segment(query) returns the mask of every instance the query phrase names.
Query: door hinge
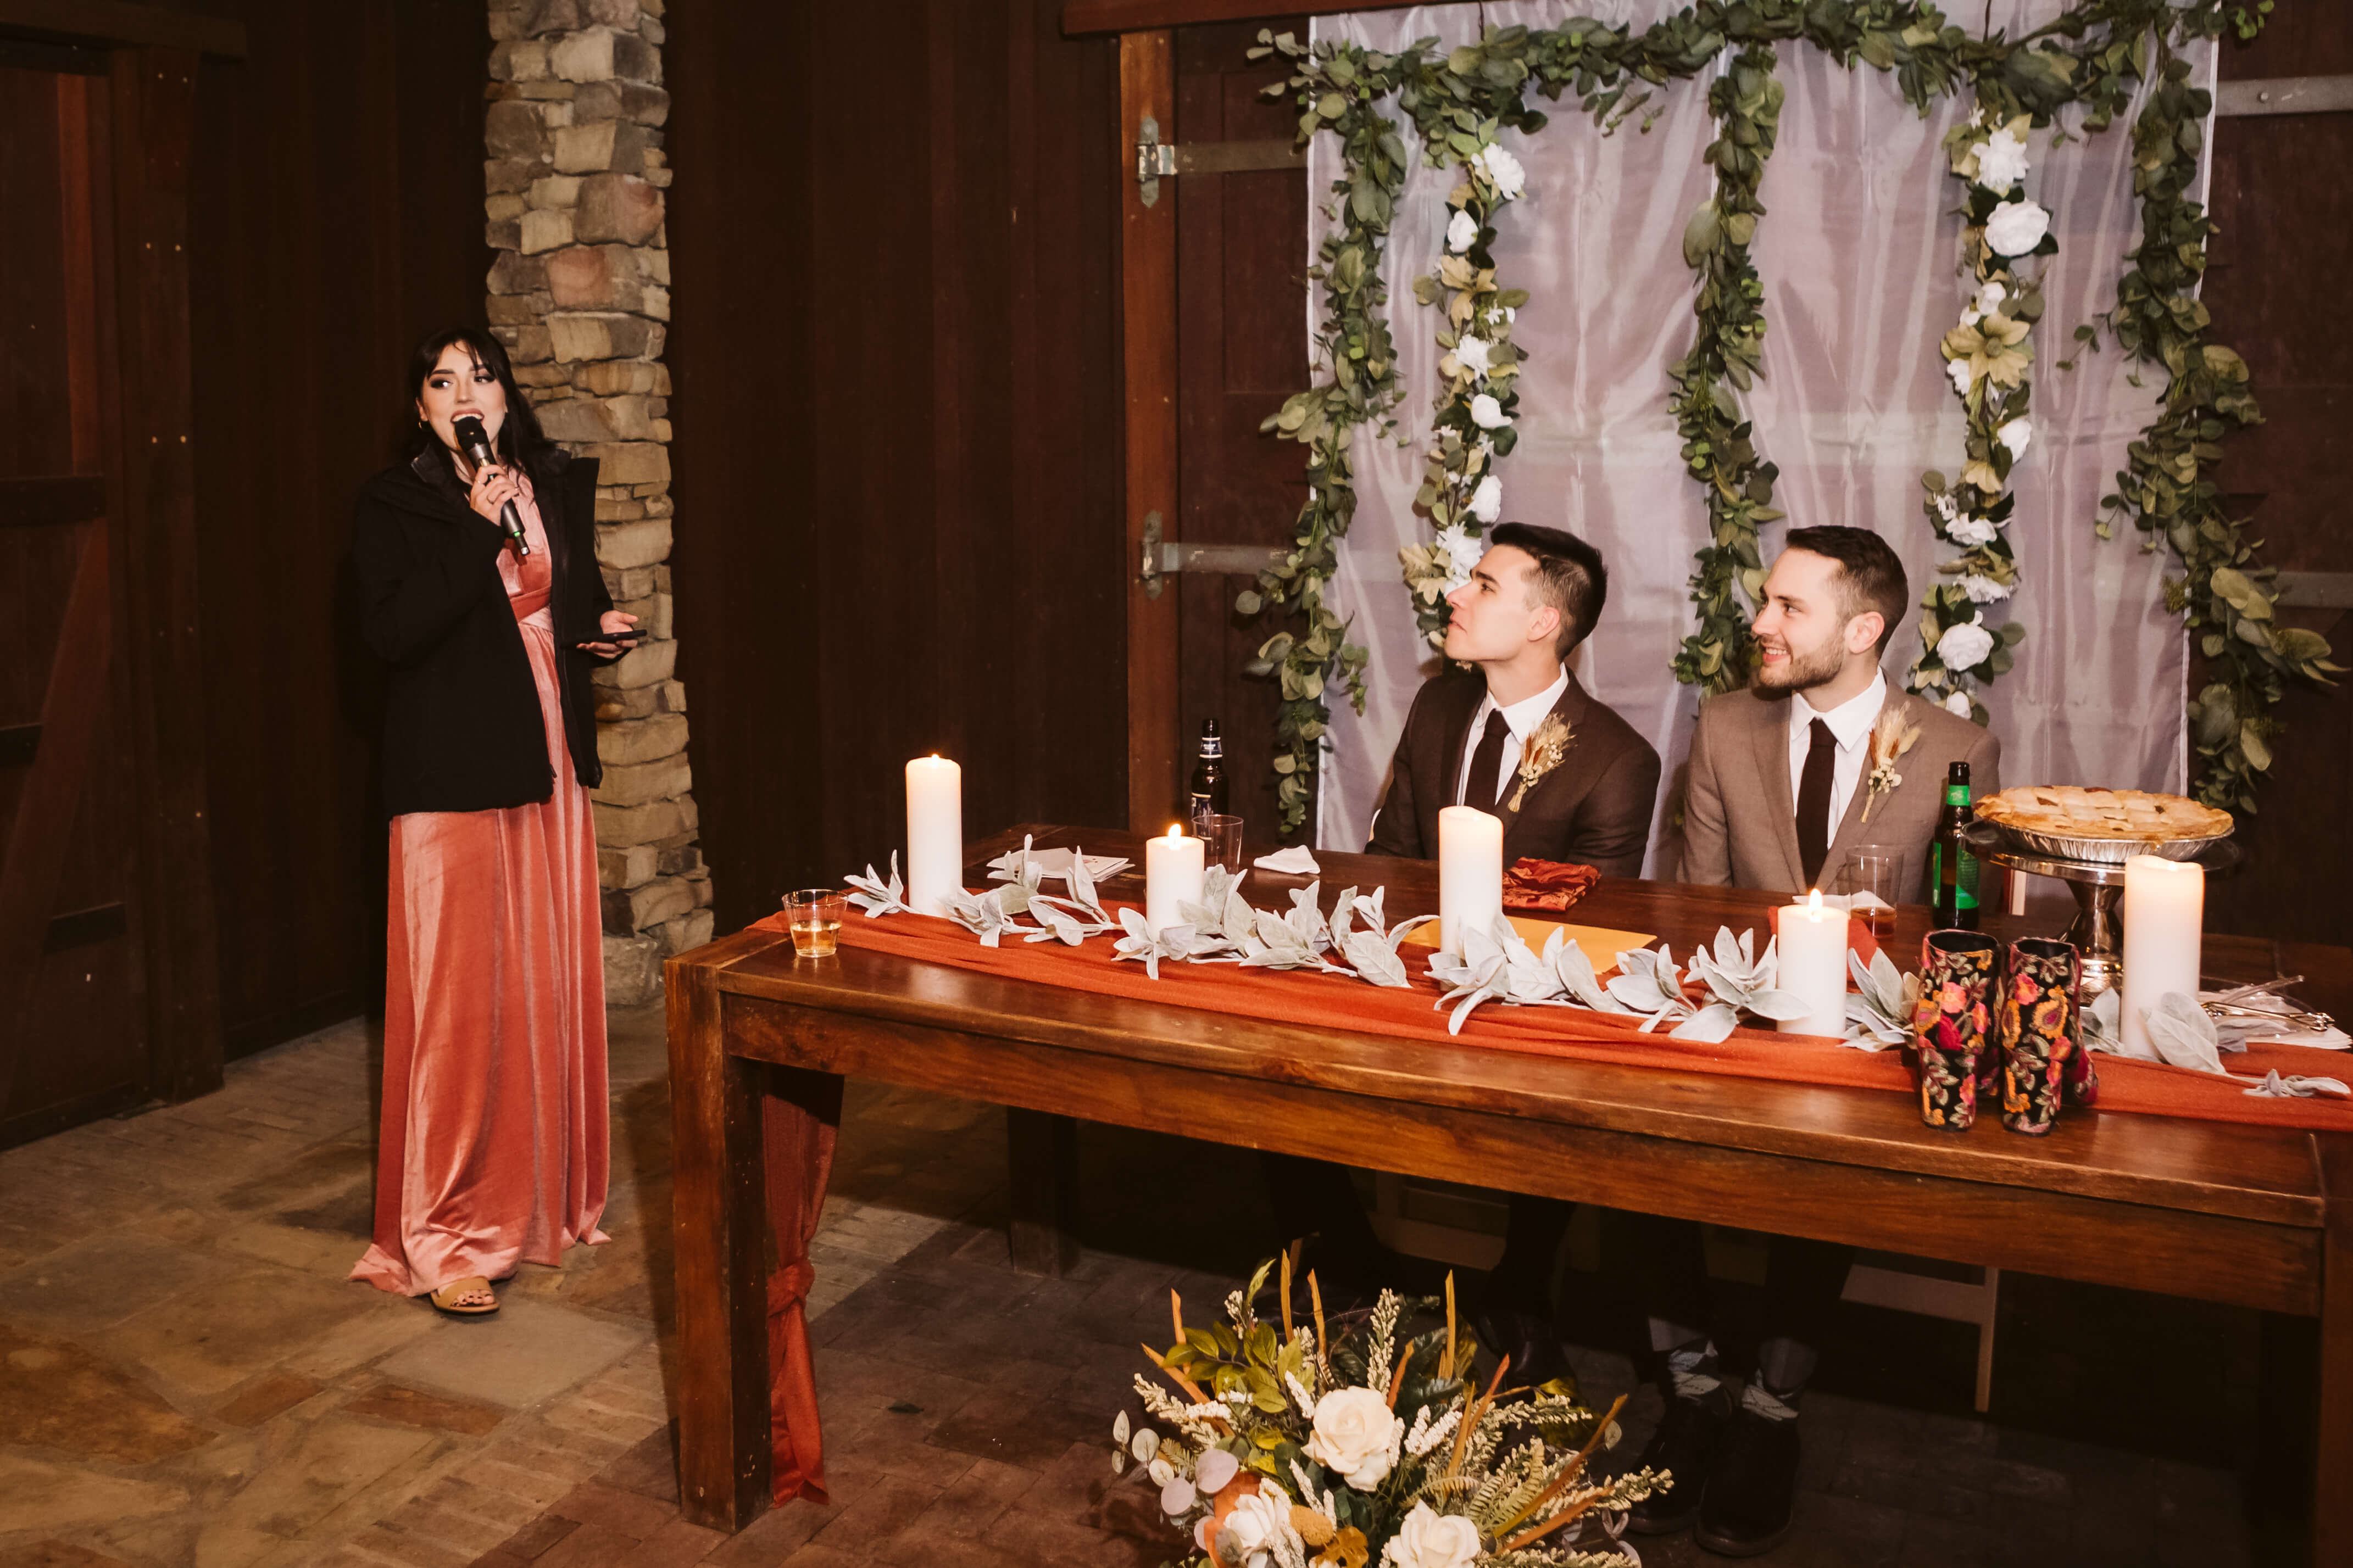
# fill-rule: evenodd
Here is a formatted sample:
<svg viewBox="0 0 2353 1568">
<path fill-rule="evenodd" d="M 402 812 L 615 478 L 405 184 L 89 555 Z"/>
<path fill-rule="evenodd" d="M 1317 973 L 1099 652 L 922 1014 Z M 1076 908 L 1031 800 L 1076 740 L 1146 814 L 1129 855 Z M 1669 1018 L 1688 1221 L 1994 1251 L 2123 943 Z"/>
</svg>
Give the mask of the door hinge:
<svg viewBox="0 0 2353 1568">
<path fill-rule="evenodd" d="M 1136 145 L 1136 175 L 1141 203 L 1147 207 L 1156 205 L 1159 191 L 1159 178 L 1177 174 L 1176 146 L 1161 142 L 1156 118 L 1146 115 L 1139 122 Z"/>
</svg>

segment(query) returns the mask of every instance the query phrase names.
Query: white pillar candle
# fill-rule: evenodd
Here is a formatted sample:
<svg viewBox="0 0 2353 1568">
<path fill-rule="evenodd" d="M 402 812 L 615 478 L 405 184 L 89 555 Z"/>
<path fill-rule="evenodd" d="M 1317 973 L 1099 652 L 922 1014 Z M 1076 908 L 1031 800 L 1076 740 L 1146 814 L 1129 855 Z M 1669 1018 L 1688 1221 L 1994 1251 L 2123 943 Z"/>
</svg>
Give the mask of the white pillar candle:
<svg viewBox="0 0 2353 1568">
<path fill-rule="evenodd" d="M 1503 855 L 1503 824 L 1499 818 L 1471 807 L 1449 806 L 1439 812 L 1441 949 L 1451 953 L 1461 953 L 1461 933 L 1466 928 L 1487 931 L 1502 911 Z"/>
<path fill-rule="evenodd" d="M 1146 900 L 1145 921 L 1155 934 L 1166 927 L 1186 923 L 1179 908 L 1184 902 L 1199 903 L 1203 898 L 1205 873 L 1205 840 L 1183 835 L 1180 825 L 1172 825 L 1167 836 L 1145 841 Z"/>
<path fill-rule="evenodd" d="M 1794 994 L 1807 1005 L 1806 1016 L 1778 1023 L 1780 1031 L 1840 1037 L 1845 1033 L 1845 999 L 1847 991 L 1849 915 L 1845 910 L 1824 907 L 1818 889 L 1803 905 L 1788 905 L 1779 910 L 1777 988 Z"/>
<path fill-rule="evenodd" d="M 963 852 L 960 765 L 936 755 L 911 760 L 905 767 L 907 826 L 906 903 L 919 913 L 945 917 L 949 898 L 962 891 Z"/>
<path fill-rule="evenodd" d="M 2157 1056 L 2143 1019 L 2168 991 L 2196 996 L 2200 972 L 2204 868 L 2152 856 L 2135 856 L 2125 863 L 2122 1033 L 2126 1054 L 2153 1059 Z"/>
</svg>

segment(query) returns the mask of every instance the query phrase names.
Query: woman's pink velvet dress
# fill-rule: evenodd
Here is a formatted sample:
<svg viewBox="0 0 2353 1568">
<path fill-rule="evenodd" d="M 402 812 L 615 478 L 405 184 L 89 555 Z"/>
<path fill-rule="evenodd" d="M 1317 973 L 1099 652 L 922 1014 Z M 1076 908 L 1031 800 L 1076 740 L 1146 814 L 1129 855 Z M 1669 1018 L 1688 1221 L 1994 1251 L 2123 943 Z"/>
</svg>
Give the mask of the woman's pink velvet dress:
<svg viewBox="0 0 2353 1568">
<path fill-rule="evenodd" d="M 388 1291 L 419 1295 L 469 1276 L 504 1279 L 522 1261 L 553 1265 L 573 1242 L 600 1242 L 608 1173 L 607 1053 L 597 872 L 590 798 L 573 771 L 560 708 L 546 537 L 534 503 L 522 503 L 530 556 L 501 551 L 498 562 L 537 686 L 554 788 L 548 801 L 494 811 L 403 814 L 391 821 L 385 1075 L 373 1246 L 351 1273 Z"/>
</svg>

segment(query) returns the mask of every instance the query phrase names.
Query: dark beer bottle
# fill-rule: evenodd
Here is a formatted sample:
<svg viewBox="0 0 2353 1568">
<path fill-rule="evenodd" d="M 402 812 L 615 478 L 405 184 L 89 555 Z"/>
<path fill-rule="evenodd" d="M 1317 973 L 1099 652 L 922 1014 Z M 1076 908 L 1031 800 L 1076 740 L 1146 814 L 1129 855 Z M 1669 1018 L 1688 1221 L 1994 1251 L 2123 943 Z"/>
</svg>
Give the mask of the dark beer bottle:
<svg viewBox="0 0 2353 1568">
<path fill-rule="evenodd" d="M 1935 924 L 1940 929 L 1977 930 L 1979 923 L 1979 864 L 1962 837 L 1972 819 L 1969 763 L 1963 760 L 1949 764 L 1944 802 L 1931 843 L 1931 889 Z"/>
<path fill-rule="evenodd" d="M 1188 816 L 1197 833 L 1204 830 L 1208 816 L 1229 814 L 1229 788 L 1222 763 L 1222 742 L 1218 720 L 1210 719 L 1203 721 L 1198 751 L 1189 784 Z"/>
</svg>

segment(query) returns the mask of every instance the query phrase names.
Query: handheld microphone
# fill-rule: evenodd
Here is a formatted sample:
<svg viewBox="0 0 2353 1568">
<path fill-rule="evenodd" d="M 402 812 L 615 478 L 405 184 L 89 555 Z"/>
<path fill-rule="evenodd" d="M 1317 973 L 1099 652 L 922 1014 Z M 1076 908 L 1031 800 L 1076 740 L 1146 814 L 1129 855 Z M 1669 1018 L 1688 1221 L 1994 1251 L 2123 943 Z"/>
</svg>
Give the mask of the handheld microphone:
<svg viewBox="0 0 2353 1568">
<path fill-rule="evenodd" d="M 497 466 L 498 460 L 489 440 L 483 422 L 477 416 L 468 415 L 453 420 L 453 432 L 467 457 L 478 468 Z M 512 501 L 501 502 L 500 525 L 521 556 L 531 552 L 517 509 Z"/>
</svg>

